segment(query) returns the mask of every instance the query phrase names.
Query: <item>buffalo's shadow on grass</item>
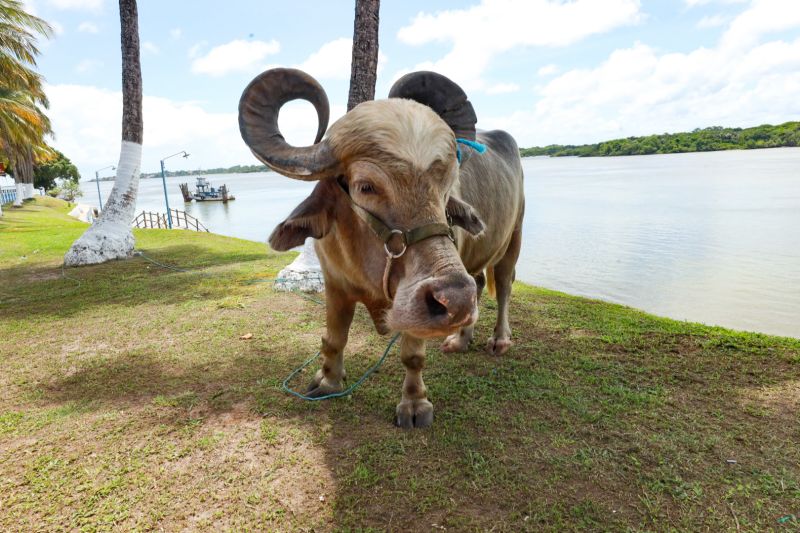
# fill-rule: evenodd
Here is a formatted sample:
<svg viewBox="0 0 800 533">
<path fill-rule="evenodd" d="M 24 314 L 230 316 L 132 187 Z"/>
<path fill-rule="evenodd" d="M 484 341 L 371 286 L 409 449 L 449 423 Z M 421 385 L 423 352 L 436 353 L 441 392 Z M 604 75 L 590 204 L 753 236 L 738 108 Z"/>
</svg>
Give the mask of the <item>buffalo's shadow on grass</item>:
<svg viewBox="0 0 800 533">
<path fill-rule="evenodd" d="M 66 268 L 59 266 L 16 266 L 0 270 L 0 312 L 4 317 L 19 318 L 34 315 L 50 315 L 56 317 L 68 317 L 95 307 L 111 305 L 135 306 L 142 304 L 175 303 L 198 297 L 218 298 L 234 292 L 240 284 L 248 279 L 241 269 L 227 270 L 225 266 L 253 264 L 251 270 L 274 271 L 287 260 L 272 252 L 257 253 L 237 251 L 215 251 L 207 246 L 177 245 L 146 251 L 146 257 L 162 264 L 156 264 L 141 256 L 86 267 Z"/>
<path fill-rule="evenodd" d="M 428 530 L 433 525 L 453 530 L 518 530 L 731 529 L 763 529 L 788 512 L 800 493 L 797 440 L 793 399 L 769 407 L 748 400 L 748 395 L 769 388 L 791 387 L 800 380 L 799 343 L 661 320 L 615 306 L 569 302 L 564 298 L 530 293 L 517 296 L 512 309 L 516 345 L 507 357 L 492 358 L 479 349 L 491 329 L 492 312 L 484 306 L 474 348 L 464 355 L 442 355 L 431 342 L 426 380 L 437 415 L 432 430 L 403 432 L 390 426 L 403 374 L 396 355 L 350 399 L 310 404 L 284 395 L 279 383 L 303 356 L 317 348 L 321 325 L 302 335 L 290 328 L 280 341 L 242 343 L 235 350 L 220 342 L 217 363 L 196 363 L 139 350 L 97 362 L 46 386 L 44 402 L 84 401 L 94 405 L 128 405 L 161 396 L 195 416 L 225 412 L 244 401 L 254 415 L 288 421 L 312 431 L 331 428 L 322 441 L 326 466 L 336 480 L 336 493 L 327 497 L 336 510 L 332 529 Z M 386 341 L 373 334 L 362 312 L 353 328 L 347 366 L 352 380 Z M 321 315 L 320 310 L 300 301 L 292 311 Z"/>
</svg>

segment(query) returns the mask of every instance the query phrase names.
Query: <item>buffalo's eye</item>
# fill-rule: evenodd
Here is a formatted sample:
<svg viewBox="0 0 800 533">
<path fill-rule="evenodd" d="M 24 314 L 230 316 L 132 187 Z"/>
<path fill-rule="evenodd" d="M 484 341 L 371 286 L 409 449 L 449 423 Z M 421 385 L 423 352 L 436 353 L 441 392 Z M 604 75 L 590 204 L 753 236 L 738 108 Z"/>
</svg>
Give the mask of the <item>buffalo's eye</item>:
<svg viewBox="0 0 800 533">
<path fill-rule="evenodd" d="M 362 194 L 374 194 L 377 192 L 373 185 L 367 182 L 357 182 L 352 186 L 355 190 Z"/>
</svg>

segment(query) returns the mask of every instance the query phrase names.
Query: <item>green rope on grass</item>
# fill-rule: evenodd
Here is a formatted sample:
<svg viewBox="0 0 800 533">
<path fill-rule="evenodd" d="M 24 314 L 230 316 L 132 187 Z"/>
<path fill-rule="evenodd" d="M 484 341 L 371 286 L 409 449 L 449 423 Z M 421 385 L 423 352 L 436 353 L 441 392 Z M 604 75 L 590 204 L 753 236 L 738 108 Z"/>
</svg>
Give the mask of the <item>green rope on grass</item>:
<svg viewBox="0 0 800 533">
<path fill-rule="evenodd" d="M 141 250 L 134 251 L 134 255 L 139 256 L 151 263 L 162 268 L 172 270 L 178 272 L 189 272 L 192 270 L 177 267 L 161 263 L 152 258 L 148 256 Z"/>
<path fill-rule="evenodd" d="M 299 373 L 306 368 L 315 360 L 320 356 L 321 352 L 318 352 L 293 371 L 290 374 L 282 383 L 282 389 L 286 392 L 301 399 L 308 401 L 319 401 L 342 397 L 350 395 L 371 375 L 383 364 L 389 352 L 401 334 L 397 333 L 389 342 L 380 359 L 363 374 L 359 380 L 343 391 L 329 394 L 317 397 L 311 397 L 295 391 L 289 387 L 289 382 Z M 191 270 L 177 267 L 161 263 L 149 257 L 143 252 L 139 250 L 135 253 L 148 261 L 160 267 L 178 272 L 194 272 Z M 243 284 L 269 283 L 273 283 L 290 280 L 282 278 L 277 278 L 273 279 L 255 279 L 244 281 Z M 318 300 L 307 295 L 296 289 L 291 289 L 292 292 L 302 297 L 319 305 L 325 305 L 322 301 Z M 200 273 L 205 276 L 209 276 L 209 274 Z"/>
<path fill-rule="evenodd" d="M 320 401 L 347 396 L 351 394 L 372 374 L 382 365 L 392 347 L 400 336 L 398 332 L 389 342 L 383 354 L 379 360 L 363 374 L 361 378 L 345 390 L 317 397 L 311 397 L 298 392 L 290 388 L 289 383 L 296 375 L 306 368 L 315 360 L 320 356 L 320 352 L 310 358 L 299 367 L 292 372 L 282 383 L 282 389 L 286 392 L 301 399 L 308 401 Z"/>
</svg>

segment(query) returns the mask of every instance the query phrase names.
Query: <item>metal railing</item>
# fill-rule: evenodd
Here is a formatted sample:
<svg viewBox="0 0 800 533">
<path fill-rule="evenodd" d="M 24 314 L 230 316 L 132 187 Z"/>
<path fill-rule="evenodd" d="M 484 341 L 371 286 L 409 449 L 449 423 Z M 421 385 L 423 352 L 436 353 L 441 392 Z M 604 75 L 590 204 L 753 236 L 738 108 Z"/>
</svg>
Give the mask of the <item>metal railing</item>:
<svg viewBox="0 0 800 533">
<path fill-rule="evenodd" d="M 166 213 L 149 212 L 143 211 L 134 219 L 132 225 L 138 228 L 161 229 L 169 229 L 169 221 Z M 172 220 L 172 229 L 181 229 L 210 232 L 197 218 L 182 211 L 170 208 L 170 213 Z"/>
</svg>

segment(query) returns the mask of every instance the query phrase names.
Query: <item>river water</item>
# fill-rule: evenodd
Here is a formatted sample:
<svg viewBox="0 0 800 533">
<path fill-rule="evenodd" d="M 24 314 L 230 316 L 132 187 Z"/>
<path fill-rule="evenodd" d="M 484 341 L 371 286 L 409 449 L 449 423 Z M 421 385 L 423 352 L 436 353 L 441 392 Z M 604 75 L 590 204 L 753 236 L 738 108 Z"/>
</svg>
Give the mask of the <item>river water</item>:
<svg viewBox="0 0 800 533">
<path fill-rule="evenodd" d="M 600 158 L 524 158 L 526 205 L 522 253 L 517 268 L 517 278 L 535 285 L 633 306 L 659 315 L 753 331 L 800 337 L 800 148 Z M 284 178 L 272 173 L 207 176 L 214 186 L 226 184 L 237 199 L 226 206 L 217 202 L 184 204 L 177 185 L 185 181 L 194 189 L 192 177 L 167 178 L 170 205 L 198 217 L 212 232 L 263 242 L 274 227 L 306 196 L 314 185 Z M 137 210 L 165 211 L 161 179 L 142 180 Z M 95 183 L 84 183 L 84 202 L 97 203 Z M 104 181 L 100 188 L 105 202 L 112 183 Z"/>
</svg>

